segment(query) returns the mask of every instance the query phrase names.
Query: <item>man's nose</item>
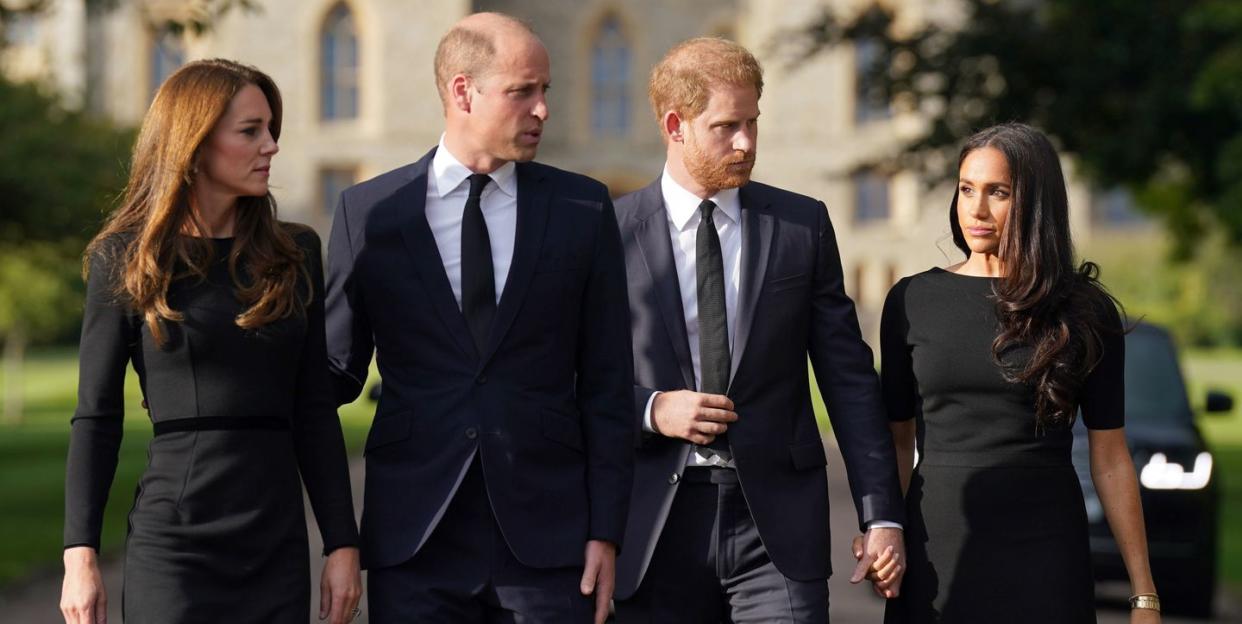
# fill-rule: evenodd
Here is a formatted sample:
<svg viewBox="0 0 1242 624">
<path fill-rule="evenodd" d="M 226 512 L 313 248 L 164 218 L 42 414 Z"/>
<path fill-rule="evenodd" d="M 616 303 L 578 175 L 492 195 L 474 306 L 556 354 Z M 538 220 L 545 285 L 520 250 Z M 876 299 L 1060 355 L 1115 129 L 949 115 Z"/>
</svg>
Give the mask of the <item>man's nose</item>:
<svg viewBox="0 0 1242 624">
<path fill-rule="evenodd" d="M 738 132 L 734 137 L 733 146 L 735 150 L 743 152 L 749 155 L 754 152 L 757 141 L 757 137 L 754 131 L 747 129 Z"/>
<path fill-rule="evenodd" d="M 540 94 L 534 107 L 530 113 L 542 121 L 546 121 L 549 115 L 549 111 L 547 103 L 546 96 Z"/>
</svg>

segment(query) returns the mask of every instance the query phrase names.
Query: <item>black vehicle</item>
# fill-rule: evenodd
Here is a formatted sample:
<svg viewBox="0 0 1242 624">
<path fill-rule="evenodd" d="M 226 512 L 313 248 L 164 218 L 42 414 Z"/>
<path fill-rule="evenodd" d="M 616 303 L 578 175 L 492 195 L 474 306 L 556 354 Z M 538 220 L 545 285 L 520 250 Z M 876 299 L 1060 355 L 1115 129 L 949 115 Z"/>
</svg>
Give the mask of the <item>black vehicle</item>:
<svg viewBox="0 0 1242 624">
<path fill-rule="evenodd" d="M 1165 610 L 1200 617 L 1210 617 L 1217 576 L 1217 554 L 1220 481 L 1213 457 L 1194 419 L 1173 340 L 1164 329 L 1141 323 L 1126 338 L 1125 378 L 1126 436 L 1139 477 L 1153 575 Z M 1126 580 L 1127 574 L 1090 477 L 1086 430 L 1080 419 L 1075 428 L 1074 461 L 1085 496 L 1094 571 L 1097 580 Z M 1232 396 L 1217 392 L 1208 392 L 1205 412 L 1226 412 L 1233 409 Z"/>
</svg>

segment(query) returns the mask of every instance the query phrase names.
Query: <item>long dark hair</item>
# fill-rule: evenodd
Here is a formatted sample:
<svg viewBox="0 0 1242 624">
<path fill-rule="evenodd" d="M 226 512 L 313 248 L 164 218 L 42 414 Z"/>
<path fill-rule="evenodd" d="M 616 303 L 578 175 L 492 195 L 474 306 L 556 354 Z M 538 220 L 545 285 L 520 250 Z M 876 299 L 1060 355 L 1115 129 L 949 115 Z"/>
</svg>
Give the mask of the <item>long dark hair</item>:
<svg viewBox="0 0 1242 624">
<path fill-rule="evenodd" d="M 1069 427 L 1074 421 L 1084 380 L 1101 358 L 1101 332 L 1108 331 L 1102 324 L 1101 306 L 1117 304 L 1098 281 L 1098 266 L 1090 261 L 1076 265 L 1069 224 L 1067 191 L 1058 155 L 1046 135 L 1026 124 L 1008 123 L 984 129 L 971 137 L 961 149 L 958 168 L 971 152 L 988 146 L 1002 152 L 1009 166 L 1012 191 L 1009 215 L 1000 240 L 998 255 L 1006 274 L 992 285 L 1000 331 L 992 345 L 993 357 L 1009 381 L 1031 385 L 1035 391 L 1036 428 Z M 953 241 L 967 256 L 971 255 L 959 224 L 956 189 L 948 212 Z M 1029 360 L 1022 364 L 1007 363 L 1003 356 L 1020 347 L 1032 350 Z"/>
<path fill-rule="evenodd" d="M 107 242 L 125 234 L 124 264 L 117 294 L 142 316 L 157 345 L 165 343 L 164 321 L 182 321 L 183 315 L 169 306 L 166 295 L 171 282 L 180 276 L 174 268 L 179 264 L 187 268 L 189 274 L 204 278 L 213 253 L 208 240 L 178 236 L 188 224 L 199 225 L 189 202 L 200 148 L 237 93 L 249 84 L 261 89 L 272 112 L 270 130 L 274 140 L 280 137 L 282 114 L 281 94 L 271 77 L 256 68 L 225 59 L 192 61 L 172 74 L 160 87 L 144 119 L 134 148 L 129 178 L 123 200 L 87 248 L 84 258 L 84 273 L 89 272 L 92 256 L 107 249 Z M 237 297 L 248 307 L 234 320 L 239 327 L 253 329 L 302 311 L 307 301 L 299 297 L 298 280 L 309 283 L 301 252 L 292 235 L 298 228 L 277 222 L 275 198 L 269 193 L 261 197 L 242 197 L 237 200 L 236 237 L 227 261 Z M 242 279 L 238 264 L 244 250 L 247 279 Z"/>
</svg>

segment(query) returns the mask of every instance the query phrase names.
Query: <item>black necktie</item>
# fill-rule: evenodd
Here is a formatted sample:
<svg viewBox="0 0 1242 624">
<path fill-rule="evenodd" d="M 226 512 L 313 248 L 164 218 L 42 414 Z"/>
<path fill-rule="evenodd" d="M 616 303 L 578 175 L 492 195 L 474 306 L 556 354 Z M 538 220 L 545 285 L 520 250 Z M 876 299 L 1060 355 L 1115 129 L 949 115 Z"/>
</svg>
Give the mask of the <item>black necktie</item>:
<svg viewBox="0 0 1242 624">
<path fill-rule="evenodd" d="M 481 210 L 481 194 L 492 178 L 483 174 L 472 174 L 468 178 L 470 184 L 468 198 L 465 205 L 462 222 L 461 241 L 461 298 L 462 310 L 481 357 L 486 346 L 496 308 L 494 272 L 488 229 Z"/>
<path fill-rule="evenodd" d="M 712 215 L 716 205 L 709 200 L 704 200 L 699 206 L 701 220 L 696 233 L 696 256 L 701 392 L 713 394 L 722 394 L 726 393 L 730 372 L 730 354 L 729 350 L 722 253 L 719 239 Z M 718 450 L 729 450 L 725 434 L 716 437 L 709 447 Z"/>
</svg>

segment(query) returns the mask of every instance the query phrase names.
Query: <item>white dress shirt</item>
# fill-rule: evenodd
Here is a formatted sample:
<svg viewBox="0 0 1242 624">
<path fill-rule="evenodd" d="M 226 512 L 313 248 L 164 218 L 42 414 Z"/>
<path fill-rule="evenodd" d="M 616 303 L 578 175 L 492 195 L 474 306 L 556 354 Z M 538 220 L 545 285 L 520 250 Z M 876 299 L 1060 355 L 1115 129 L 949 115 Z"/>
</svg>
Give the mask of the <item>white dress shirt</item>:
<svg viewBox="0 0 1242 624">
<path fill-rule="evenodd" d="M 701 385 L 701 375 L 697 291 L 697 230 L 702 218 L 698 207 L 703 200 L 674 181 L 666 168 L 661 179 L 661 187 L 679 285 L 696 389 Z M 733 344 L 735 333 L 741 262 L 741 210 L 737 188 L 721 190 L 710 198 L 717 205 L 712 217 L 720 243 L 723 264 L 726 322 L 731 354 L 737 346 Z M 733 467 L 732 459 L 726 454 L 710 449 L 696 446 L 686 465 Z M 649 432 L 655 432 L 650 416 L 656 392 L 650 397 L 645 408 L 643 426 Z"/>
<path fill-rule="evenodd" d="M 429 170 L 425 212 L 455 298 L 460 309 L 461 303 L 461 234 L 464 209 L 469 193 L 468 177 L 474 173 L 450 153 L 442 136 Z M 498 303 L 504 288 L 515 248 L 517 210 L 517 185 L 514 162 L 509 162 L 489 174 L 492 180 L 484 189 L 481 198 L 481 209 L 488 231 L 495 281 L 495 292 Z"/>
</svg>

